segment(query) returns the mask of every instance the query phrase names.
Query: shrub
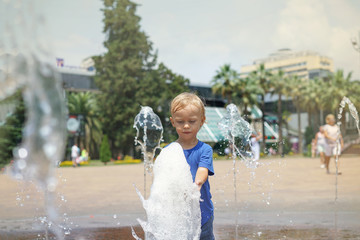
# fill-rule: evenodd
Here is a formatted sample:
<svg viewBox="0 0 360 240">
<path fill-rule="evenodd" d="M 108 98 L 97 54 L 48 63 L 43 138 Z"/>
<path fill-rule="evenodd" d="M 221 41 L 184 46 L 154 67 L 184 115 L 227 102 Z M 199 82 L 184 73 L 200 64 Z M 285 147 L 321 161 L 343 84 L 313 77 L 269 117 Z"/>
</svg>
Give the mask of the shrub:
<svg viewBox="0 0 360 240">
<path fill-rule="evenodd" d="M 103 135 L 105 136 L 103 137 L 100 149 L 100 158 L 101 162 L 102 162 L 106 165 L 111 159 L 111 153 L 109 144 L 107 135 Z"/>
</svg>

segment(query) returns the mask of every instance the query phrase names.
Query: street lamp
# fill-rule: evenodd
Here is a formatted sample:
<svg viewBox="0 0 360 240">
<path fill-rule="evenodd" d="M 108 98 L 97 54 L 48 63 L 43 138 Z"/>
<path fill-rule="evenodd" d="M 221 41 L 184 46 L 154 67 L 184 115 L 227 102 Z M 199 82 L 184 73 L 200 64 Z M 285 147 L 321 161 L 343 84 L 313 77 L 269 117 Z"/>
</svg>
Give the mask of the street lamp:
<svg viewBox="0 0 360 240">
<path fill-rule="evenodd" d="M 353 38 L 352 37 L 351 42 L 355 50 L 359 52 L 359 57 L 360 55 L 360 30 L 359 32 L 359 39 Z"/>
</svg>

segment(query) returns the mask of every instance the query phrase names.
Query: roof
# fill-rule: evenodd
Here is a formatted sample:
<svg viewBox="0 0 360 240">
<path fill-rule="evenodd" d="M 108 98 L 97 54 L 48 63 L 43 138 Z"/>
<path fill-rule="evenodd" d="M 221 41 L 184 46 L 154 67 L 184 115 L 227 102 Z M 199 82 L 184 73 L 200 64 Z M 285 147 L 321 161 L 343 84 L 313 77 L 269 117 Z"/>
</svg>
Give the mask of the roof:
<svg viewBox="0 0 360 240">
<path fill-rule="evenodd" d="M 219 142 L 225 138 L 222 132 L 218 126 L 218 124 L 223 117 L 227 114 L 226 108 L 218 107 L 205 107 L 206 121 L 198 133 L 197 138 L 201 141 L 210 143 L 213 142 Z M 273 136 L 274 140 L 278 138 L 277 130 L 275 126 L 271 126 L 265 122 L 265 132 L 266 136 Z M 261 111 L 257 108 L 252 108 L 251 111 L 253 117 L 258 118 L 262 116 Z"/>
<path fill-rule="evenodd" d="M 217 142 L 223 139 L 224 139 L 224 137 L 221 131 L 218 127 L 218 123 L 227 112 L 225 108 L 215 107 L 205 107 L 206 122 L 204 124 L 198 133 L 197 136 L 200 141 L 207 142 Z"/>
</svg>

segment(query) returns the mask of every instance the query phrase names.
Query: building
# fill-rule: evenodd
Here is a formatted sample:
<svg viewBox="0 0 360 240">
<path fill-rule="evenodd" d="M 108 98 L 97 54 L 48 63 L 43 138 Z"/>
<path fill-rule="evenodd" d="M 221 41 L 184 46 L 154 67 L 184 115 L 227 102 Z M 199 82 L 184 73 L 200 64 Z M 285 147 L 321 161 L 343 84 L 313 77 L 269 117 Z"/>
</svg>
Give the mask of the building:
<svg viewBox="0 0 360 240">
<path fill-rule="evenodd" d="M 295 52 L 289 49 L 281 49 L 276 52 L 269 55 L 268 57 L 255 60 L 253 64 L 247 65 L 241 67 L 241 75 L 245 76 L 257 69 L 260 64 L 264 64 L 266 70 L 274 71 L 283 70 L 285 74 L 292 75 L 296 75 L 301 78 L 312 79 L 318 77 L 326 77 L 330 73 L 334 73 L 334 67 L 332 59 L 312 51 L 303 51 Z"/>
<path fill-rule="evenodd" d="M 95 71 L 90 71 L 84 68 L 76 68 L 58 67 L 57 69 L 61 76 L 63 87 L 66 91 L 73 92 L 85 92 L 83 91 L 99 92 L 99 90 L 95 84 L 94 75 L 95 75 Z"/>
<path fill-rule="evenodd" d="M 240 74 L 243 77 L 258 69 L 260 64 L 264 64 L 265 69 L 275 73 L 281 69 L 286 75 L 296 75 L 302 79 L 310 79 L 327 77 L 330 74 L 334 73 L 334 66 L 333 61 L 330 57 L 323 56 L 316 52 L 307 50 L 308 51 L 295 51 L 285 48 L 279 50 L 276 52 L 271 54 L 267 57 L 255 60 L 252 64 L 242 66 Z M 294 130 L 298 128 L 298 124 L 295 107 L 294 107 L 290 98 L 283 100 L 283 110 L 291 113 L 288 120 L 288 123 L 290 130 Z M 278 96 L 276 95 L 267 94 L 265 97 L 265 114 L 266 116 L 277 111 L 277 104 Z M 304 132 L 308 122 L 308 115 L 305 111 L 301 113 L 302 132 Z"/>
</svg>

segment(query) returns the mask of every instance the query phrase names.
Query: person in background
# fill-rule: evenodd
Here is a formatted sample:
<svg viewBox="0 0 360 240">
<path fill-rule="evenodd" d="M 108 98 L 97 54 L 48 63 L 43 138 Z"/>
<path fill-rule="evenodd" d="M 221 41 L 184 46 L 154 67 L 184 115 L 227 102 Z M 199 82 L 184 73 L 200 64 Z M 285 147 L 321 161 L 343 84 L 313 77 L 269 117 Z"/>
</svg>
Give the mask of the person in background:
<svg viewBox="0 0 360 240">
<path fill-rule="evenodd" d="M 341 150 L 343 147 L 343 139 L 340 132 L 339 126 L 335 124 L 335 116 L 331 114 L 330 114 L 326 116 L 326 123 L 327 123 L 324 127 L 324 135 L 326 140 L 325 143 L 325 166 L 327 174 L 329 174 L 330 173 L 329 168 L 330 159 L 333 155 L 335 159 L 341 154 Z M 337 168 L 339 169 L 339 161 L 337 164 Z M 338 171 L 339 176 L 342 173 Z"/>
<path fill-rule="evenodd" d="M 76 143 L 72 146 L 71 151 L 72 165 L 73 167 L 77 167 L 77 160 L 79 156 L 80 149 L 78 147 Z"/>
<path fill-rule="evenodd" d="M 81 152 L 80 162 L 87 161 L 88 161 L 88 153 L 86 149 L 84 148 Z"/>
<path fill-rule="evenodd" d="M 259 160 L 260 158 L 260 146 L 259 141 L 262 137 L 262 136 L 261 132 L 256 133 L 255 131 L 254 134 L 253 132 L 250 139 L 251 143 L 251 148 L 254 155 L 254 160 Z"/>
<path fill-rule="evenodd" d="M 325 149 L 326 141 L 324 133 L 324 127 L 322 126 L 319 127 L 319 132 L 316 133 L 315 138 L 315 144 L 317 148 L 317 152 L 319 153 L 320 157 L 320 166 L 321 168 L 325 168 L 325 152 L 324 154 Z"/>
</svg>

